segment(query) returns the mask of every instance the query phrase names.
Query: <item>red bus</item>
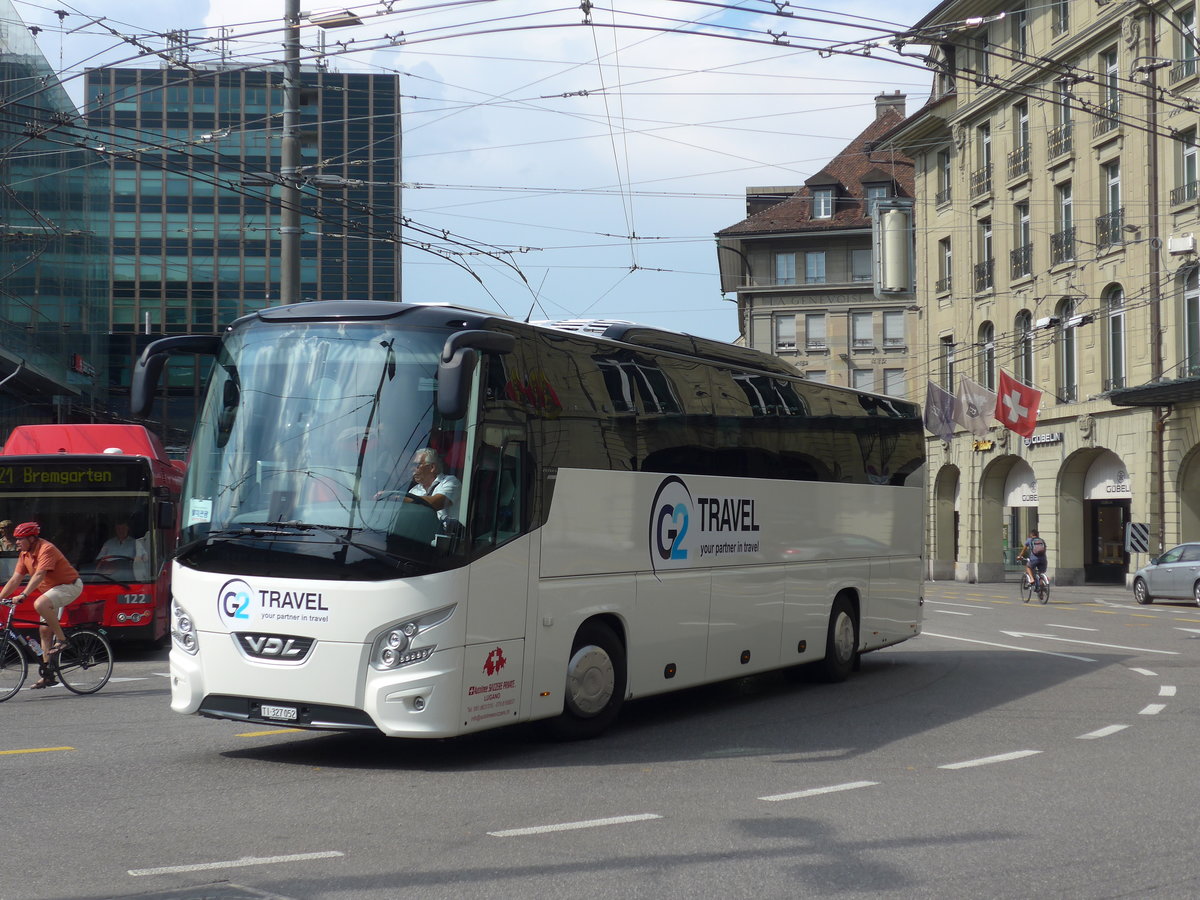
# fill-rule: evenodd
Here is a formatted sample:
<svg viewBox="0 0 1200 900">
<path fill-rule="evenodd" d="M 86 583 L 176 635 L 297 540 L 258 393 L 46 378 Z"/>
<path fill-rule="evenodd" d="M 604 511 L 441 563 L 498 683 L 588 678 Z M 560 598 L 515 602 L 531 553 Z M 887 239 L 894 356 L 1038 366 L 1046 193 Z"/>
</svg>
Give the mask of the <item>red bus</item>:
<svg viewBox="0 0 1200 900">
<path fill-rule="evenodd" d="M 17 426 L 0 451 L 0 520 L 40 522 L 43 536 L 56 545 L 79 571 L 85 591 L 64 613 L 65 623 L 91 622 L 105 626 L 110 638 L 152 643 L 164 641 L 169 630 L 171 554 L 177 538 L 176 513 L 185 464 L 169 459 L 159 438 L 141 426 L 82 424 Z M 10 577 L 16 564 L 17 551 L 0 549 L 0 585 Z M 27 600 L 16 612 L 21 619 L 35 616 Z"/>
</svg>

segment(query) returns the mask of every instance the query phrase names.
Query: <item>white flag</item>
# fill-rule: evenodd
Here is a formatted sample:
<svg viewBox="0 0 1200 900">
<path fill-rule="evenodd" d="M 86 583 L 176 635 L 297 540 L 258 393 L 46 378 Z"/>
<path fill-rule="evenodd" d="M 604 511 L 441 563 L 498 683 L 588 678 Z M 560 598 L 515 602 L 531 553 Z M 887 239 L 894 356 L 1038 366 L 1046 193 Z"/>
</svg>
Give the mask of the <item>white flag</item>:
<svg viewBox="0 0 1200 900">
<path fill-rule="evenodd" d="M 981 385 L 968 378 L 960 376 L 956 396 L 955 421 L 960 425 L 978 437 L 982 438 L 988 436 L 990 423 L 996 407 L 997 395 Z"/>
</svg>

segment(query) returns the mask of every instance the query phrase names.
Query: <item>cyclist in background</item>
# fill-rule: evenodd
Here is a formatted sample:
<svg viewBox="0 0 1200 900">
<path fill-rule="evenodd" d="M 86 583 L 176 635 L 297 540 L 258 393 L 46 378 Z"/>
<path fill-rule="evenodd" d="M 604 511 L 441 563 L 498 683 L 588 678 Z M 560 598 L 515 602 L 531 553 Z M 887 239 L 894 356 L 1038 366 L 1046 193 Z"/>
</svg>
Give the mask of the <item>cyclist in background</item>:
<svg viewBox="0 0 1200 900">
<path fill-rule="evenodd" d="M 42 593 L 33 603 L 35 611 L 41 616 L 43 624 L 39 627 L 43 662 L 48 664 L 51 655 L 60 651 L 68 641 L 59 621 L 62 609 L 81 595 L 83 585 L 78 573 L 55 545 L 40 537 L 40 526 L 35 522 L 26 522 L 17 526 L 13 533 L 20 552 L 16 568 L 12 576 L 0 591 L 0 601 L 14 595 L 18 602 L 37 589 L 42 588 Z M 33 685 L 32 689 L 42 689 L 57 683 L 53 676 L 46 675 Z M 20 594 L 15 593 L 26 576 L 29 582 Z"/>
<path fill-rule="evenodd" d="M 1047 569 L 1048 561 L 1048 553 L 1045 541 L 1040 537 L 1037 529 L 1031 529 L 1029 536 L 1024 543 L 1024 547 L 1017 558 L 1025 560 L 1027 583 L 1031 585 L 1037 585 L 1037 575 L 1044 575 Z"/>
</svg>

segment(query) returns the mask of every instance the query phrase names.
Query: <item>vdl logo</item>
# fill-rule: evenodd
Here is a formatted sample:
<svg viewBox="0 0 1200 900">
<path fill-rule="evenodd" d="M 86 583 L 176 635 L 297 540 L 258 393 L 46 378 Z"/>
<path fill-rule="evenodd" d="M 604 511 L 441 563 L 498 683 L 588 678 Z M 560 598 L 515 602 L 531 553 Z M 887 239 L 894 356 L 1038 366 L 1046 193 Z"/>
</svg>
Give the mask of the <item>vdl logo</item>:
<svg viewBox="0 0 1200 900">
<path fill-rule="evenodd" d="M 652 570 L 682 567 L 688 564 L 690 547 L 689 528 L 694 502 L 689 490 L 683 480 L 677 476 L 669 476 L 660 483 L 651 506 L 649 529 L 649 547 Z"/>
<path fill-rule="evenodd" d="M 253 589 L 244 581 L 240 579 L 231 579 L 221 588 L 218 594 L 218 612 L 224 624 L 232 629 L 239 625 L 247 625 L 252 619 L 250 612 L 254 594 Z"/>
</svg>

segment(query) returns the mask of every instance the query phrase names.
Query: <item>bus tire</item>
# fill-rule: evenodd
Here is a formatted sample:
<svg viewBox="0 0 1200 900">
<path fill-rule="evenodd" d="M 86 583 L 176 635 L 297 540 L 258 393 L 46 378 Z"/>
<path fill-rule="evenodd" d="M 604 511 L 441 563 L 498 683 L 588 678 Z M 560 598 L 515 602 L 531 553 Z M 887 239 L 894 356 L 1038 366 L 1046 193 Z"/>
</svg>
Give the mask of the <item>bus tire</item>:
<svg viewBox="0 0 1200 900">
<path fill-rule="evenodd" d="M 580 740 L 596 737 L 611 725 L 618 715 L 624 700 L 627 679 L 626 658 L 622 643 L 612 629 L 601 622 L 585 622 L 576 635 L 567 667 L 565 682 L 564 711 L 548 723 L 548 732 L 555 740 Z"/>
<path fill-rule="evenodd" d="M 819 682 L 834 683 L 845 681 L 856 667 L 858 652 L 859 624 L 852 605 L 845 596 L 840 595 L 834 600 L 828 625 L 825 657 L 814 665 L 814 674 Z"/>
</svg>

